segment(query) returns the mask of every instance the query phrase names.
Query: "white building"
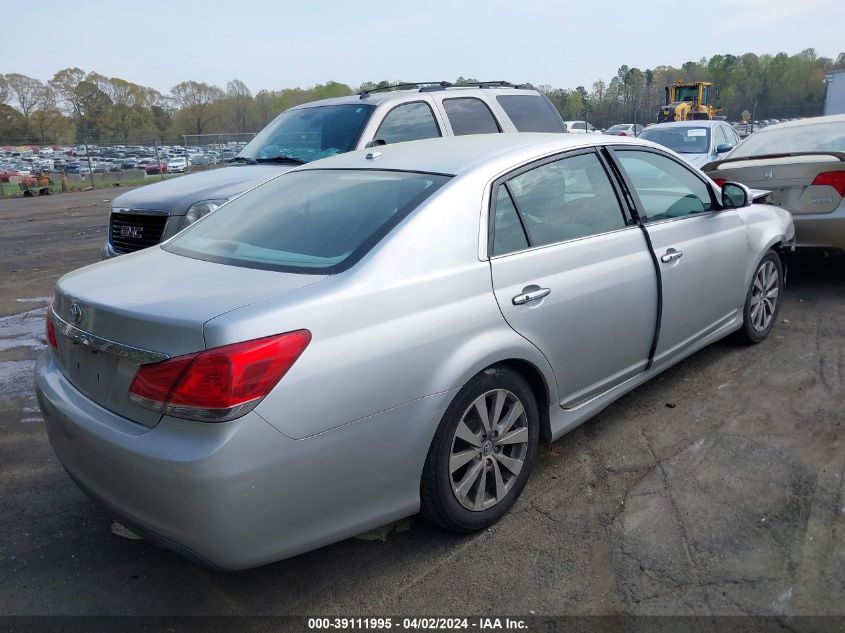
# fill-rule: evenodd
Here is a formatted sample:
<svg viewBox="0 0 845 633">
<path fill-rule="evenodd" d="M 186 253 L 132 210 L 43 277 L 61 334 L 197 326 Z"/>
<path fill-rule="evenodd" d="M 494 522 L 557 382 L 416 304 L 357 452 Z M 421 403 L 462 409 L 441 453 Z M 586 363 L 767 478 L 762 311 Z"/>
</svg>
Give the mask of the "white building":
<svg viewBox="0 0 845 633">
<path fill-rule="evenodd" d="M 845 114 L 845 69 L 830 71 L 825 78 L 827 86 L 827 91 L 824 109 L 824 115 Z"/>
</svg>

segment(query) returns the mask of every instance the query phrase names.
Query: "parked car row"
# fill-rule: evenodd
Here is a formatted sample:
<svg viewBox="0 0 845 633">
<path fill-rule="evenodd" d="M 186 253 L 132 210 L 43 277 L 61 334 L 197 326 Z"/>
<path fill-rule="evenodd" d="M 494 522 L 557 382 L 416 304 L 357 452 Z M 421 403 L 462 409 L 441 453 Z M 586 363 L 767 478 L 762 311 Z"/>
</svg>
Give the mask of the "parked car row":
<svg viewBox="0 0 845 633">
<path fill-rule="evenodd" d="M 20 150 L 6 149 L 0 151 L 0 181 L 6 181 L 13 176 L 25 176 L 37 171 L 42 172 L 77 174 L 116 172 L 122 170 L 139 169 L 144 170 L 157 161 L 170 165 L 169 172 L 183 173 L 191 165 L 216 165 L 231 159 L 244 144 L 234 143 L 229 146 L 212 145 L 200 147 L 163 146 L 159 148 L 135 146 L 98 147 L 94 146 L 69 148 L 48 147 L 39 149 L 33 148 Z"/>
</svg>

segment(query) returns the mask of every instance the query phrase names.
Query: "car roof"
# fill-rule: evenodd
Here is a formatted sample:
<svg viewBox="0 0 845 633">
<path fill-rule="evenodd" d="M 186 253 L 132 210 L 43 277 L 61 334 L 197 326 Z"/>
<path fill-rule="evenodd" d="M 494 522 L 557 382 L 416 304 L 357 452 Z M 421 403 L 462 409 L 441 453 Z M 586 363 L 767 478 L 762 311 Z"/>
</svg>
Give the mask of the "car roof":
<svg viewBox="0 0 845 633">
<path fill-rule="evenodd" d="M 392 144 L 337 155 L 298 167 L 297 171 L 317 169 L 371 169 L 425 172 L 456 175 L 490 165 L 492 170 L 500 163 L 505 168 L 544 156 L 577 148 L 609 144 L 634 144 L 665 149 L 657 144 L 628 137 L 598 135 L 580 135 L 561 133 L 501 133 L 438 138 Z"/>
<path fill-rule="evenodd" d="M 417 89 L 395 90 L 369 93 L 363 98 L 358 94 L 349 95 L 310 102 L 292 107 L 291 110 L 334 105 L 356 104 L 376 106 L 387 102 L 404 102 L 419 99 L 424 99 L 426 95 L 444 95 L 450 98 L 457 97 L 480 97 L 484 95 L 527 95 L 536 96 L 540 94 L 535 90 L 518 88 L 488 88 L 453 86 L 448 88 L 433 90 L 423 90 Z"/>
<path fill-rule="evenodd" d="M 807 125 L 826 123 L 833 123 L 840 122 L 845 123 L 845 114 L 811 117 L 798 120 L 788 121 L 768 126 L 764 130 L 760 130 L 758 133 L 766 132 Z"/>
</svg>

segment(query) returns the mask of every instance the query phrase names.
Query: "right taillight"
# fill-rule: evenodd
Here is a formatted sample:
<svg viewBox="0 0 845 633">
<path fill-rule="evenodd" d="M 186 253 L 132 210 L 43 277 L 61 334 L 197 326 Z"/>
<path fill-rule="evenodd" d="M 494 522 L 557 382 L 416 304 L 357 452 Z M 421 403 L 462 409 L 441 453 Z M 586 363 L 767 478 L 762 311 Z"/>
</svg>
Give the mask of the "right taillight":
<svg viewBox="0 0 845 633">
<path fill-rule="evenodd" d="M 845 196 L 845 171 L 832 171 L 830 172 L 823 172 L 818 174 L 813 181 L 811 185 L 825 185 L 833 187 L 837 191 L 840 196 Z"/>
<path fill-rule="evenodd" d="M 720 187 L 721 187 L 727 182 L 726 179 L 722 178 L 714 178 L 713 181 Z"/>
<path fill-rule="evenodd" d="M 130 387 L 129 399 L 137 405 L 175 417 L 210 422 L 228 421 L 244 415 L 255 407 L 277 384 L 303 352 L 312 338 L 309 330 L 300 330 L 264 338 L 223 346 L 149 365 L 141 365 Z"/>
<path fill-rule="evenodd" d="M 44 328 L 47 333 L 47 341 L 53 349 L 59 349 L 59 344 L 56 338 L 56 325 L 53 321 L 53 300 L 51 299 L 47 303 L 47 315 L 44 319 Z"/>
<path fill-rule="evenodd" d="M 48 305 L 46 317 L 46 334 L 49 346 L 55 349 L 59 348 L 58 347 L 54 322 L 52 316 L 52 301 Z"/>
</svg>

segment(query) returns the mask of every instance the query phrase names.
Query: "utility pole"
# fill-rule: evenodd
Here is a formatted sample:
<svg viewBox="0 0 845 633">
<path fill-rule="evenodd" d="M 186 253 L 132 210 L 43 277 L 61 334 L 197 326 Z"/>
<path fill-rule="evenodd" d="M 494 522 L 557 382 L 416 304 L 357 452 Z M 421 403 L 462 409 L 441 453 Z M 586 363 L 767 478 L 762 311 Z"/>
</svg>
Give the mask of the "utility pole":
<svg viewBox="0 0 845 633">
<path fill-rule="evenodd" d="M 159 168 L 160 179 L 163 180 L 165 179 L 159 154 L 157 142 L 157 139 L 154 138 L 154 149 L 158 166 Z"/>
<path fill-rule="evenodd" d="M 89 175 L 92 189 L 96 188 L 95 187 L 93 173 L 93 168 L 89 150 L 87 142 L 87 138 L 84 139 L 84 143 L 89 169 Z"/>
</svg>

